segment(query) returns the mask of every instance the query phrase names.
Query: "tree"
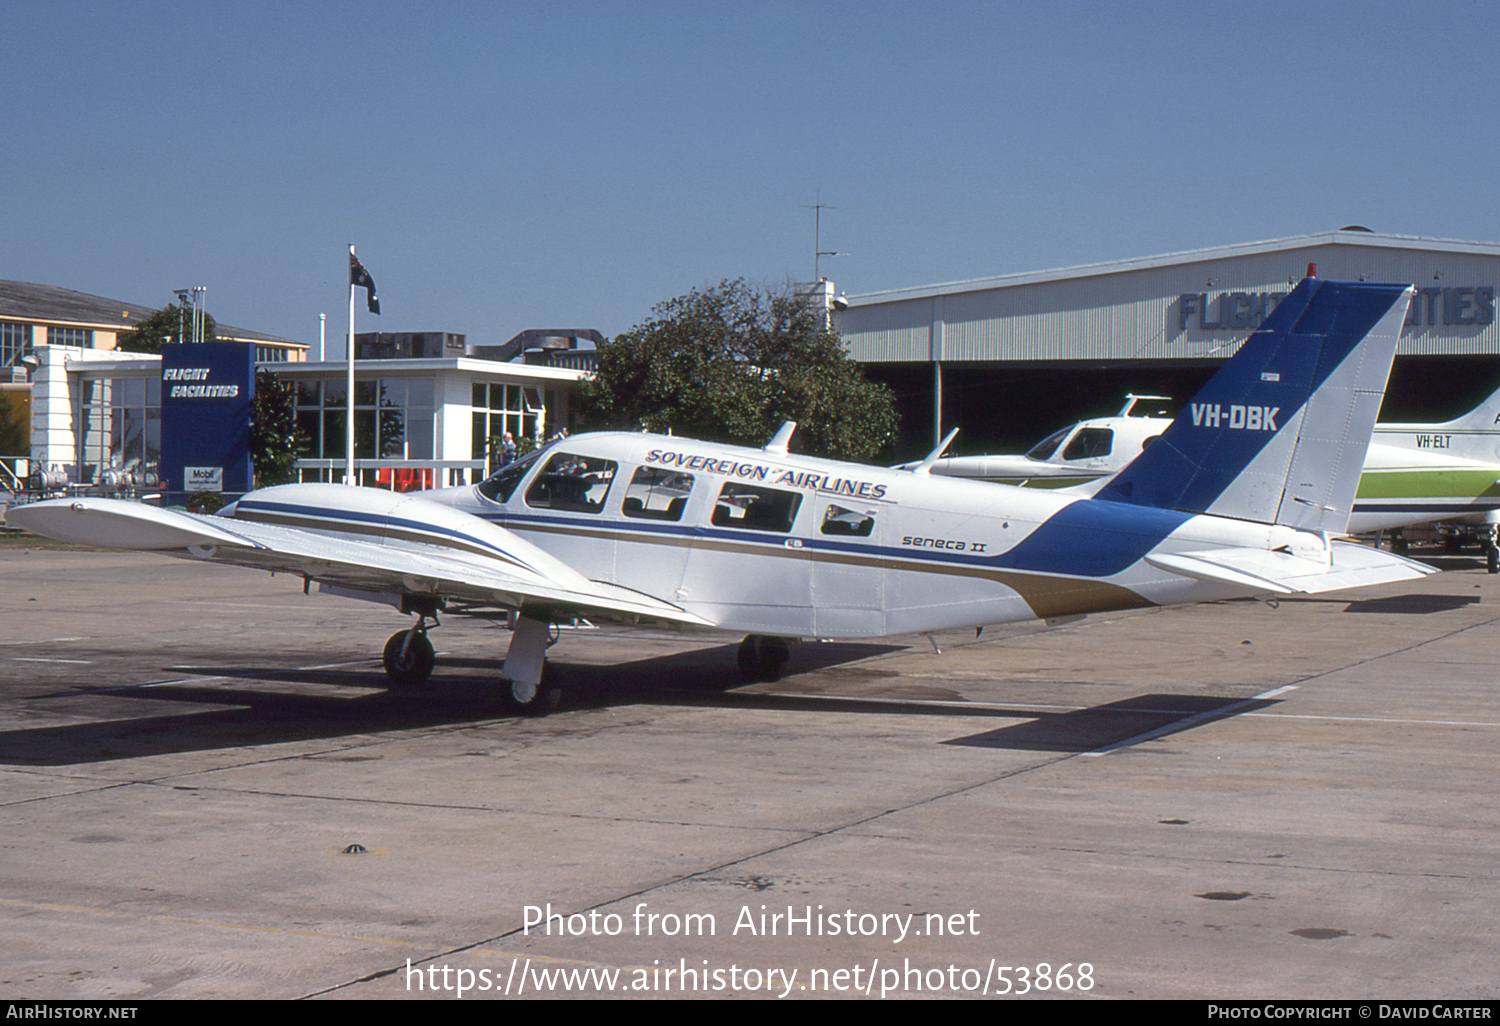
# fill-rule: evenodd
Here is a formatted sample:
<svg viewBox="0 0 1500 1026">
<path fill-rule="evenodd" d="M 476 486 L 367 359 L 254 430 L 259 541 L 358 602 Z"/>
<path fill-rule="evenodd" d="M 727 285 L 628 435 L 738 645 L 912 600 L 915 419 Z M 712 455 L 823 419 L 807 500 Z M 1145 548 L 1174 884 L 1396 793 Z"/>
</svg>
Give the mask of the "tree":
<svg viewBox="0 0 1500 1026">
<path fill-rule="evenodd" d="M 653 318 L 600 349 L 596 373 L 583 384 L 576 406 L 587 426 L 675 432 L 702 439 L 754 446 L 764 445 L 784 420 L 797 421 L 796 448 L 812 455 L 851 460 L 870 460 L 893 441 L 897 425 L 893 396 L 885 386 L 865 381 L 861 367 L 847 358 L 837 333 L 825 326 L 823 313 L 789 291 L 768 292 L 738 279 L 657 304 Z"/>
<path fill-rule="evenodd" d="M 116 348 L 122 351 L 152 354 L 160 354 L 163 344 L 170 341 L 191 340 L 193 336 L 193 311 L 191 307 L 170 304 L 140 321 L 131 331 L 119 335 Z M 203 341 L 214 341 L 216 337 L 216 322 L 205 310 L 203 314 Z"/>
<path fill-rule="evenodd" d="M 250 425 L 250 447 L 256 487 L 263 487 L 292 481 L 295 477 L 294 462 L 308 447 L 295 419 L 294 386 L 281 382 L 269 371 L 261 370 L 257 373 Z"/>
</svg>

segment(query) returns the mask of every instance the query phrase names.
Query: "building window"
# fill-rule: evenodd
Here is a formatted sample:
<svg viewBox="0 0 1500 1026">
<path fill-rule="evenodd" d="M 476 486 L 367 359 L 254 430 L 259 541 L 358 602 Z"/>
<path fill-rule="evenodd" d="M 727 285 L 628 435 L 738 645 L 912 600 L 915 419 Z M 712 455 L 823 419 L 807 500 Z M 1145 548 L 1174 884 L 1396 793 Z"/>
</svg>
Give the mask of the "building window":
<svg viewBox="0 0 1500 1026">
<path fill-rule="evenodd" d="M 31 324 L 0 323 L 0 367 L 12 367 L 18 365 L 21 357 L 30 354 L 33 350 Z"/>
<path fill-rule="evenodd" d="M 499 467 L 501 458 L 501 440 L 508 431 L 517 442 L 527 438 L 536 440 L 544 415 L 543 398 L 540 389 L 511 384 L 474 383 L 472 398 L 473 425 L 471 459 L 489 459 L 489 472 Z"/>
<path fill-rule="evenodd" d="M 48 327 L 48 342 L 53 345 L 69 346 L 84 348 L 93 348 L 93 331 L 89 329 L 60 327 Z"/>
<path fill-rule="evenodd" d="M 355 394 L 355 455 L 357 459 L 434 460 L 434 384 L 431 379 L 357 380 Z M 301 380 L 296 383 L 295 411 L 298 427 L 307 442 L 309 458 L 340 459 L 346 457 L 346 388 L 344 379 Z"/>
<path fill-rule="evenodd" d="M 154 378 L 84 378 L 79 385 L 79 412 L 75 424 L 78 469 L 74 479 L 78 482 L 110 487 L 144 489 L 157 487 L 161 439 L 161 381 Z"/>
<path fill-rule="evenodd" d="M 283 362 L 288 360 L 288 350 L 280 347 L 261 345 L 256 346 L 256 362 Z"/>
</svg>

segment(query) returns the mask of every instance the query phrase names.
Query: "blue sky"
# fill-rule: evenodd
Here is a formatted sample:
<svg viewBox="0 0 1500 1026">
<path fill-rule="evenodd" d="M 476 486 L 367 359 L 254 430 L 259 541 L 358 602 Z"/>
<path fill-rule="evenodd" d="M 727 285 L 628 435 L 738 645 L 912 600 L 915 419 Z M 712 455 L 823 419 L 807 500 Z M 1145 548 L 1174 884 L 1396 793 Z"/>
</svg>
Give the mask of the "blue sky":
<svg viewBox="0 0 1500 1026">
<path fill-rule="evenodd" d="M 1360 223 L 1381 232 L 1500 242 L 1495 186 L 1500 136 L 1493 128 L 1500 87 L 1491 45 L 1500 4 L 1479 2 L 1037 3 L 631 0 L 191 3 L 0 0 L 9 43 L 0 109 L 8 149 L 1 182 L 0 278 L 48 283 L 136 303 L 165 306 L 175 288 L 206 285 L 209 312 L 226 323 L 315 343 L 319 312 L 328 314 L 331 341 L 347 330 L 346 247 L 351 241 L 379 285 L 384 315 L 359 314 L 357 330 L 466 332 L 473 343 L 497 343 L 531 327 L 593 327 L 613 336 L 648 318 L 654 303 L 735 276 L 770 285 L 813 276 L 813 203 L 822 204 L 823 271 L 850 294 L 1276 238 Z"/>
</svg>

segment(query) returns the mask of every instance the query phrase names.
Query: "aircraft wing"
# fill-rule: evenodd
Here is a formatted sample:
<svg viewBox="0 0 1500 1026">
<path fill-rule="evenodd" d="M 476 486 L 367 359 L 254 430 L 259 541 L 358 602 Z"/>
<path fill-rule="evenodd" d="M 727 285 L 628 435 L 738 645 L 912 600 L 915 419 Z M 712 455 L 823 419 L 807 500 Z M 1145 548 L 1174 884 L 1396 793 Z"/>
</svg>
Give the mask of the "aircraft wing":
<svg viewBox="0 0 1500 1026">
<path fill-rule="evenodd" d="M 473 604 L 505 607 L 544 606 L 575 613 L 649 618 L 711 627 L 711 622 L 643 593 L 587 579 L 554 560 L 538 558 L 529 543 L 493 525 L 485 525 L 490 536 L 508 536 L 518 558 L 503 561 L 489 556 L 433 546 L 403 546 L 275 524 L 198 515 L 112 499 L 51 500 L 9 509 L 6 522 L 42 536 L 106 548 L 143 550 L 286 573 L 349 589 L 374 593 L 430 594 Z"/>
<path fill-rule="evenodd" d="M 1326 562 L 1282 552 L 1248 548 L 1229 548 L 1195 552 L 1147 555 L 1145 559 L 1149 564 L 1176 574 L 1197 579 L 1231 584 L 1279 594 L 1305 593 L 1309 594 L 1419 578 L 1436 570 L 1421 563 L 1356 543 L 1335 541 L 1330 544 L 1330 561 Z"/>
</svg>

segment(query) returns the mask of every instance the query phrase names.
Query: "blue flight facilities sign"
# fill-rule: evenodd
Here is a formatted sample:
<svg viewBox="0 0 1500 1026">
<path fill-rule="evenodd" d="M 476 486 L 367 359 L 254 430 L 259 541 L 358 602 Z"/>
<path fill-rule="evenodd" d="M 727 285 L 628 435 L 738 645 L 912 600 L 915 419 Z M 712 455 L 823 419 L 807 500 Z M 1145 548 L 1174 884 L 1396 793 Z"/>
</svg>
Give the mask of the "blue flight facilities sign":
<svg viewBox="0 0 1500 1026">
<path fill-rule="evenodd" d="M 255 378 L 255 351 L 252 343 L 213 342 L 162 346 L 162 416 L 161 483 L 169 504 L 183 504 L 196 490 L 237 494 L 251 490 L 252 464 L 249 447 L 249 430 Z"/>
</svg>

